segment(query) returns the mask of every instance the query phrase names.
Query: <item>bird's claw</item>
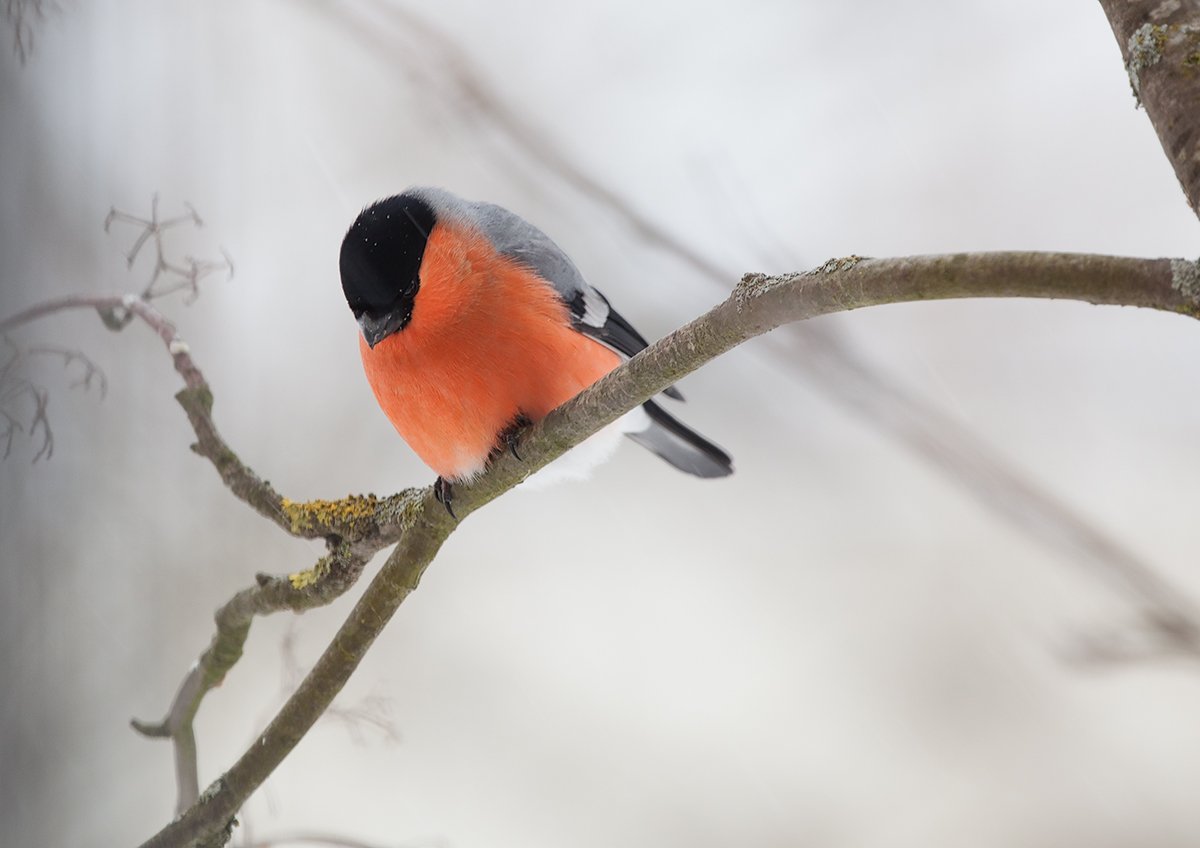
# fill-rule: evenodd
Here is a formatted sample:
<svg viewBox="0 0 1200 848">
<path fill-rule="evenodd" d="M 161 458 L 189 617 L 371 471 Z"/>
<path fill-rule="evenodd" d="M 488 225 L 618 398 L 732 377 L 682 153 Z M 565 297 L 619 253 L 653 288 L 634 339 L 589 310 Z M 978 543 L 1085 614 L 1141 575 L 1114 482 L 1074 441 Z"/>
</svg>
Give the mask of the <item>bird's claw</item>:
<svg viewBox="0 0 1200 848">
<path fill-rule="evenodd" d="M 452 483 L 439 476 L 435 482 L 433 488 L 433 492 L 436 500 L 444 506 L 451 517 L 457 522 L 457 517 L 452 507 Z"/>
<path fill-rule="evenodd" d="M 523 430 L 533 423 L 525 414 L 519 413 L 509 425 L 500 434 L 501 449 L 509 452 L 519 461 L 524 461 L 518 450 Z"/>
<path fill-rule="evenodd" d="M 518 451 L 518 446 L 520 442 L 520 433 L 517 429 L 505 433 L 505 443 L 508 450 L 518 461 L 524 461 Z"/>
</svg>

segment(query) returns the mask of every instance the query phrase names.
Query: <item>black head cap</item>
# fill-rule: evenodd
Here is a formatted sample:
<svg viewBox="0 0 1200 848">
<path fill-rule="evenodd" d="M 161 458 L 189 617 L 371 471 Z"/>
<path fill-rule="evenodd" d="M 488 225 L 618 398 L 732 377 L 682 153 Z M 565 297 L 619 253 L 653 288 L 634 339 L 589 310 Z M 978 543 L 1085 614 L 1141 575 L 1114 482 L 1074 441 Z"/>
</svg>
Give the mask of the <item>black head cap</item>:
<svg viewBox="0 0 1200 848">
<path fill-rule="evenodd" d="M 371 347 L 387 336 L 404 328 L 411 319 L 414 299 L 419 287 L 419 270 L 428 237 L 435 223 L 434 211 L 426 201 L 412 194 L 402 194 L 379 201 L 363 211 L 349 229 L 342 243 L 340 255 L 340 271 L 345 297 Z"/>
</svg>

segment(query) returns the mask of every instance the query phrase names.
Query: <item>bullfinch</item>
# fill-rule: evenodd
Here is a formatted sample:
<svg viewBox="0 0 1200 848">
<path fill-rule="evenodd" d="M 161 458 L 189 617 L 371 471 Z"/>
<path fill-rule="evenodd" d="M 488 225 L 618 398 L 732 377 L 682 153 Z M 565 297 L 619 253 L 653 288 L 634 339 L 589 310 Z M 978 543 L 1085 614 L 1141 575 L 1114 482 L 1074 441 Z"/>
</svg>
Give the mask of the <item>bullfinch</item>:
<svg viewBox="0 0 1200 848">
<path fill-rule="evenodd" d="M 366 376 L 382 410 L 409 446 L 440 476 L 434 491 L 451 512 L 451 482 L 468 480 L 483 471 L 494 452 L 509 447 L 516 453 L 516 434 L 521 426 L 538 420 L 647 346 L 646 340 L 583 277 L 569 257 L 541 230 L 496 204 L 467 201 L 439 188 L 417 187 L 371 205 L 358 216 L 342 240 L 339 271 L 345 296 L 361 330 L 359 345 Z M 656 400 L 649 400 L 617 422 L 615 428 L 680 470 L 705 479 L 732 474 L 731 456 L 672 417 Z M 662 394 L 682 400 L 673 386 Z"/>
</svg>

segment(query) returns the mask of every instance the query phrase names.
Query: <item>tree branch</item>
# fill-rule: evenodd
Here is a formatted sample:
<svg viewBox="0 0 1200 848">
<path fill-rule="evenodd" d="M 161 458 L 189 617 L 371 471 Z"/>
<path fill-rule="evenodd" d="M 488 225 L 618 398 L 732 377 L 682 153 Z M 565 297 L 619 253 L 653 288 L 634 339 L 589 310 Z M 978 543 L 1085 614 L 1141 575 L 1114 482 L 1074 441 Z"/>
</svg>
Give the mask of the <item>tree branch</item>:
<svg viewBox="0 0 1200 848">
<path fill-rule="evenodd" d="M 1135 98 L 1145 109 L 1158 135 L 1164 151 L 1176 174 L 1193 211 L 1200 216 L 1200 4 L 1194 0 L 1100 0 L 1119 45 Z"/>
<path fill-rule="evenodd" d="M 19 326 L 62 311 L 78 309 L 96 309 L 107 327 L 114 330 L 121 330 L 136 316 L 159 335 L 171 355 L 175 369 L 183 379 L 185 388 L 175 396 L 186 413 L 199 441 L 191 448 L 212 463 L 225 483 L 235 495 L 289 534 L 305 538 L 316 538 L 322 535 L 318 530 L 298 529 L 283 508 L 284 499 L 268 484 L 242 463 L 218 432 L 211 418 L 212 394 L 205 377 L 192 358 L 189 346 L 179 335 L 174 325 L 155 307 L 143 297 L 134 295 L 112 296 L 73 295 L 40 303 L 0 321 L 0 333 L 5 333 Z"/>
<path fill-rule="evenodd" d="M 135 730 L 147 736 L 172 740 L 177 781 L 177 813 L 185 810 L 197 802 L 199 785 L 193 721 L 204 697 L 240 659 L 253 617 L 286 610 L 299 611 L 329 604 L 355 584 L 369 558 L 398 539 L 401 519 L 415 499 L 411 490 L 388 498 L 350 497 L 338 502 L 296 503 L 284 498 L 242 463 L 221 436 L 211 418 L 212 393 L 187 344 L 179 336 L 173 324 L 142 296 L 70 296 L 42 303 L 0 321 L 0 334 L 32 321 L 69 309 L 96 309 L 106 326 L 119 332 L 136 317 L 160 335 L 186 387 L 176 395 L 198 439 L 191 449 L 211 462 L 228 488 L 239 498 L 288 533 L 301 538 L 325 538 L 330 552 L 306 571 L 284 577 L 259 574 L 255 586 L 242 590 L 216 612 L 216 631 L 208 647 L 187 672 L 165 717 L 159 722 L 130 721 Z M 39 399 L 39 418 L 49 442 L 49 429 L 44 414 L 45 396 L 32 389 Z M 8 439 L 16 422 L 9 420 Z"/>
<path fill-rule="evenodd" d="M 58 8 L 49 0 L 5 0 L 3 11 L 4 20 L 12 31 L 12 47 L 21 65 L 25 65 L 32 53 L 35 28 L 43 23 L 49 11 Z"/>
<path fill-rule="evenodd" d="M 995 253 L 871 260 L 855 257 L 833 260 L 808 273 L 779 276 L 747 275 L 724 303 L 653 345 L 533 426 L 521 446 L 522 461 L 504 453 L 479 480 L 456 487 L 455 509 L 463 519 L 628 410 L 734 346 L 789 322 L 880 304 L 960 297 L 1025 297 L 1068 298 L 1092 303 L 1141 306 L 1193 316 L 1200 314 L 1200 268 L 1194 262 L 1048 253 Z M 144 844 L 144 848 L 224 844 L 238 809 L 308 731 L 336 696 L 390 618 L 416 586 L 443 542 L 457 526 L 427 488 L 416 494 L 400 519 L 398 544 L 311 671 L 249 750 L 205 792 L 198 803 Z M 1200 656 L 1200 619 L 1182 596 L 1159 579 L 1131 573 L 1128 585 L 1182 648 Z"/>
<path fill-rule="evenodd" d="M 774 355 L 793 361 L 795 375 L 913 454 L 1011 526 L 1070 562 L 1110 573 L 1150 569 L 1105 529 L 1093 524 L 1021 472 L 971 430 L 895 378 L 861 356 L 831 324 L 796 324 L 771 339 Z M 722 264 L 677 236 L 604 181 L 595 178 L 517 107 L 507 101 L 484 68 L 445 31 L 396 4 L 375 2 L 376 18 L 363 13 L 363 8 L 323 3 L 332 24 L 351 27 L 361 43 L 374 49 L 383 61 L 402 67 L 416 82 L 414 87 L 439 105 L 455 109 L 467 123 L 481 123 L 507 137 L 515 149 L 523 152 L 539 186 L 554 176 L 625 226 L 630 236 L 669 254 L 723 292 L 732 274 Z M 780 250 L 782 267 L 802 265 Z M 380 29 L 379 19 L 394 21 L 395 32 Z"/>
</svg>

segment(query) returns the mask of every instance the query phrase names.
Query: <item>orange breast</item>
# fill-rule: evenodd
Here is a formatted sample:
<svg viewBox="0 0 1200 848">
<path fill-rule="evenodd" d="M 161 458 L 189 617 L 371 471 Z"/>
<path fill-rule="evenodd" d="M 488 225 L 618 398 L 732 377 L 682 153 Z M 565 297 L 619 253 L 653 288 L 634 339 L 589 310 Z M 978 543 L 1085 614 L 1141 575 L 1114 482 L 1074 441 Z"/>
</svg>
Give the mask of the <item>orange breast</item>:
<svg viewBox="0 0 1200 848">
<path fill-rule="evenodd" d="M 572 329 L 567 309 L 550 285 L 517 264 L 498 255 L 484 236 L 440 223 L 431 232 L 422 261 L 420 286 L 409 325 L 371 348 L 359 337 L 365 373 L 382 409 L 402 437 L 435 472 L 447 479 L 464 479 L 482 471 L 501 431 L 522 414 L 536 421 L 614 368 L 621 361 L 614 352 Z"/>
</svg>

